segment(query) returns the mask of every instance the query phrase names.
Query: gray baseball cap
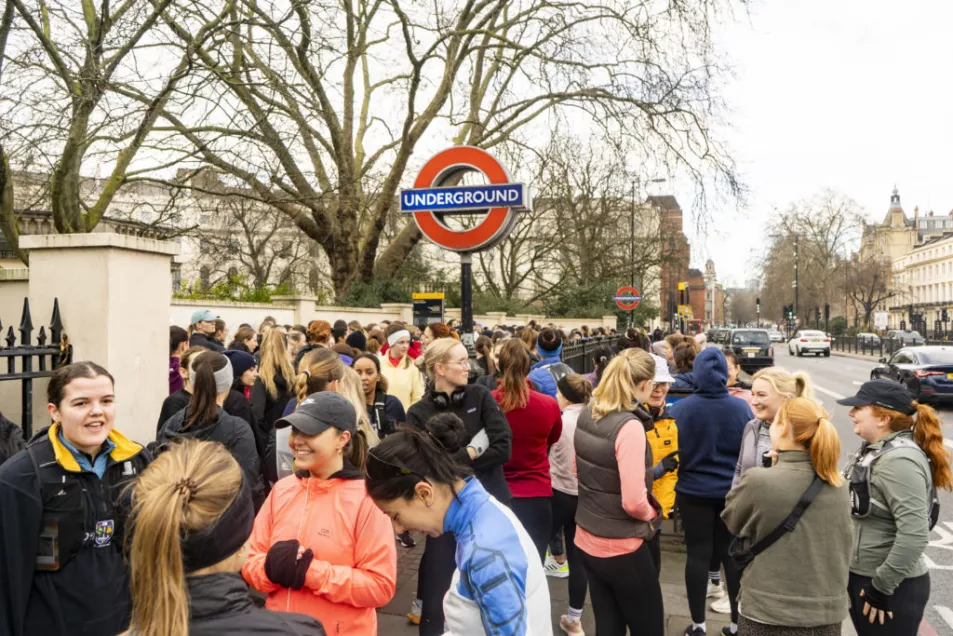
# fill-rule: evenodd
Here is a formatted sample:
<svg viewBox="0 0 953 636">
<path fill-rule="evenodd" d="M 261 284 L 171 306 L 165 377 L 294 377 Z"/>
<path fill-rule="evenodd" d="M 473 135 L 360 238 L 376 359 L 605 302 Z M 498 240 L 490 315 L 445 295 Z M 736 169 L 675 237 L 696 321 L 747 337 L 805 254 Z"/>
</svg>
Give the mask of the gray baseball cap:
<svg viewBox="0 0 953 636">
<path fill-rule="evenodd" d="M 340 394 L 332 391 L 327 391 L 312 394 L 299 404 L 294 412 L 276 421 L 274 427 L 279 428 L 291 426 L 304 435 L 312 436 L 321 434 L 330 427 L 334 427 L 342 431 L 356 433 L 356 411 L 350 402 Z"/>
</svg>

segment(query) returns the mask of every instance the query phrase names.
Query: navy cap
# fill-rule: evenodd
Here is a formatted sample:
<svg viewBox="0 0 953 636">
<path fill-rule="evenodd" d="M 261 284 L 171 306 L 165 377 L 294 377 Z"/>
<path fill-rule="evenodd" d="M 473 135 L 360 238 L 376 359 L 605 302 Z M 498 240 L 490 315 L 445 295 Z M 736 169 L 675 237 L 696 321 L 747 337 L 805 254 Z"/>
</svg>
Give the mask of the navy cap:
<svg viewBox="0 0 953 636">
<path fill-rule="evenodd" d="M 874 405 L 905 414 L 912 415 L 916 413 L 916 409 L 913 405 L 914 397 L 905 386 L 890 380 L 879 379 L 866 382 L 862 385 L 855 396 L 842 399 L 837 401 L 838 404 L 846 406 L 861 406 Z"/>
<path fill-rule="evenodd" d="M 332 426 L 355 435 L 357 417 L 356 410 L 348 400 L 340 394 L 332 391 L 325 391 L 318 393 L 313 393 L 298 405 L 294 412 L 276 421 L 274 427 L 279 428 L 291 426 L 301 433 L 310 436 L 319 435 Z"/>
</svg>

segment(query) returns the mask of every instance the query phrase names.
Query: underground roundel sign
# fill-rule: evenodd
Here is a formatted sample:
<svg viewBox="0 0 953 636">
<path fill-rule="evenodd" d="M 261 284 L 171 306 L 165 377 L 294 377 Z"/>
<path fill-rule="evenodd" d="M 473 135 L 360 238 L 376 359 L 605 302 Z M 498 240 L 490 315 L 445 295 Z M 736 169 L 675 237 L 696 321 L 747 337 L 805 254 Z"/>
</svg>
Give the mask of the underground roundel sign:
<svg viewBox="0 0 953 636">
<path fill-rule="evenodd" d="M 412 215 L 419 229 L 432 243 L 449 250 L 466 253 L 488 249 L 503 239 L 514 226 L 519 212 L 531 209 L 530 193 L 526 185 L 512 182 L 506 170 L 494 157 L 484 150 L 469 146 L 458 146 L 444 150 L 428 160 L 421 170 L 412 188 L 400 192 L 400 212 Z M 465 215 L 476 215 L 482 217 L 474 227 L 460 230 L 452 228 L 443 221 L 445 215 Z M 484 185 L 466 186 L 453 185 L 467 172 L 481 172 L 489 183 Z"/>
<path fill-rule="evenodd" d="M 619 308 L 625 311 L 634 310 L 640 303 L 642 297 L 634 287 L 630 286 L 624 286 L 619 289 L 613 299 Z"/>
</svg>

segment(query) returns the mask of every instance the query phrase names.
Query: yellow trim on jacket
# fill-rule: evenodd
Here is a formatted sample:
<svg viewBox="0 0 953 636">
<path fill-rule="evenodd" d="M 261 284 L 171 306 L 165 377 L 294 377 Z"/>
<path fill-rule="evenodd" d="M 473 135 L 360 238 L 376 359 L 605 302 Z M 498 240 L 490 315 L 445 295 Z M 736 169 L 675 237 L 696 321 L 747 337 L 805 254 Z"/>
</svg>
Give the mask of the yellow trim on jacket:
<svg viewBox="0 0 953 636">
<path fill-rule="evenodd" d="M 81 468 L 69 449 L 64 446 L 59 439 L 58 432 L 61 426 L 57 421 L 48 430 L 47 436 L 53 448 L 55 460 L 68 472 L 81 472 Z M 130 440 L 113 428 L 107 437 L 115 446 L 110 453 L 110 457 L 116 462 L 122 462 L 130 459 L 136 455 L 142 450 L 142 446 Z"/>
</svg>

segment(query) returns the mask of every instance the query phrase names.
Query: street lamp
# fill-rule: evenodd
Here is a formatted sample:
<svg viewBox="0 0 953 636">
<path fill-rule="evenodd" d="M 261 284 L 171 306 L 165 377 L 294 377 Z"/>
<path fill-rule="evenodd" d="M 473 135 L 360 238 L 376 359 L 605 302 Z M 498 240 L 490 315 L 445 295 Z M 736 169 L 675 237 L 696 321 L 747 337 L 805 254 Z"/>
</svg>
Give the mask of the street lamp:
<svg viewBox="0 0 953 636">
<path fill-rule="evenodd" d="M 637 193 L 642 182 L 640 177 L 637 175 L 633 182 L 632 191 L 632 198 L 630 214 L 630 285 L 636 288 L 635 271 L 635 224 Z M 668 180 L 664 178 L 653 178 L 645 181 L 645 183 L 662 183 Z M 630 327 L 634 327 L 634 308 L 630 313 Z M 644 293 L 642 281 L 638 287 L 640 293 Z"/>
</svg>

